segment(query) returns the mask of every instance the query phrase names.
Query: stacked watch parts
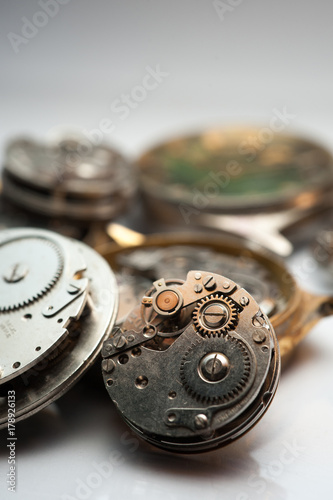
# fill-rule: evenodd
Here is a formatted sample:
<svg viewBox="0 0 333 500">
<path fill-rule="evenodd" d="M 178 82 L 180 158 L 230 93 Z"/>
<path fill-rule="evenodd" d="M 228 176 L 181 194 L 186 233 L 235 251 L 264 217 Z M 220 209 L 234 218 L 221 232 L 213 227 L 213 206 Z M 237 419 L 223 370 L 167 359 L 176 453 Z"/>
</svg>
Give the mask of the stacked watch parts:
<svg viewBox="0 0 333 500">
<path fill-rule="evenodd" d="M 189 271 L 186 281 L 159 279 L 143 297 L 141 303 L 104 344 L 102 368 L 107 390 L 126 422 L 142 437 L 156 446 L 177 452 L 199 452 L 225 445 L 247 432 L 262 416 L 268 407 L 276 391 L 280 370 L 280 358 L 277 339 L 267 317 L 262 312 L 253 297 L 231 280 L 220 275 L 201 271 Z"/>
<path fill-rule="evenodd" d="M 325 294 L 319 295 L 313 294 L 299 287 L 295 279 L 283 261 L 271 252 L 249 240 L 234 236 L 223 237 L 208 233 L 168 233 L 145 236 L 139 233 L 124 234 L 123 228 L 111 223 L 108 233 L 119 243 L 105 245 L 100 250 L 118 276 L 127 284 L 127 291 L 124 296 L 120 287 L 120 300 L 123 319 L 130 313 L 134 298 L 138 301 L 148 287 L 147 283 L 156 281 L 161 274 L 166 280 L 174 275 L 184 280 L 189 270 L 197 268 L 209 272 L 226 275 L 250 293 L 270 320 L 275 330 L 279 341 L 281 357 L 285 364 L 290 358 L 295 348 L 317 322 L 326 316 L 333 314 L 333 297 Z M 133 291 L 128 295 L 128 287 Z"/>
<path fill-rule="evenodd" d="M 57 141 L 43 144 L 25 138 L 13 140 L 8 146 L 6 151 L 3 174 L 3 197 L 9 202 L 14 213 L 16 206 L 35 216 L 44 218 L 44 226 L 46 217 L 57 229 L 70 224 L 75 228 L 78 224 L 84 229 L 89 223 L 110 220 L 126 210 L 133 198 L 136 187 L 132 166 L 125 158 L 112 149 L 103 145 L 94 145 L 86 139 L 76 135 L 63 138 Z"/>
<path fill-rule="evenodd" d="M 112 328 L 117 308 L 117 290 L 114 276 L 109 266 L 100 255 L 83 243 L 66 238 L 50 231 L 34 229 L 11 229 L 0 232 L 0 335 L 2 348 L 0 358 L 0 428 L 6 425 L 8 413 L 6 395 L 9 390 L 15 390 L 16 398 L 16 420 L 21 420 L 33 414 L 62 395 L 84 372 L 92 364 L 100 350 L 103 342 Z"/>
<path fill-rule="evenodd" d="M 329 152 L 319 145 L 299 137 L 273 132 L 267 129 L 245 128 L 231 128 L 222 130 L 212 130 L 201 134 L 172 140 L 148 151 L 139 160 L 141 189 L 150 214 L 154 214 L 158 220 L 167 223 L 209 227 L 245 236 L 284 256 L 289 255 L 294 247 L 281 233 L 305 218 L 332 207 L 333 169 L 333 159 Z"/>
</svg>

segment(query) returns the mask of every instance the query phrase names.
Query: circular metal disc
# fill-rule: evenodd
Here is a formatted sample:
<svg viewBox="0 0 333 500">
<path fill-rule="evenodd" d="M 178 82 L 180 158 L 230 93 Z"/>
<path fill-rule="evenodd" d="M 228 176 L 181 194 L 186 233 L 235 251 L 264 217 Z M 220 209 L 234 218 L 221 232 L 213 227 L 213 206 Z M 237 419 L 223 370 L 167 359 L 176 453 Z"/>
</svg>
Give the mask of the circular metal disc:
<svg viewBox="0 0 333 500">
<path fill-rule="evenodd" d="M 62 395 L 92 365 L 112 327 L 115 319 L 118 303 L 118 296 L 115 276 L 107 263 L 100 255 L 83 243 L 66 238 L 50 231 L 34 229 L 10 229 L 2 232 L 0 249 L 7 242 L 18 241 L 22 245 L 21 252 L 16 253 L 24 257 L 25 244 L 39 239 L 48 241 L 59 249 L 63 259 L 63 270 L 53 287 L 33 302 L 21 308 L 0 313 L 0 332 L 1 344 L 0 365 L 2 369 L 0 381 L 0 427 L 5 427 L 8 415 L 7 400 L 5 396 L 8 390 L 15 390 L 16 398 L 16 420 L 23 419 L 38 411 Z M 5 282 L 0 278 L 0 289 Z M 36 258 L 41 257 L 37 252 Z M 37 267 L 34 274 L 39 272 Z M 40 271 L 44 269 L 42 264 Z"/>
<path fill-rule="evenodd" d="M 204 451 L 225 445 L 236 439 L 253 427 L 266 411 L 276 391 L 280 373 L 280 357 L 277 339 L 272 327 L 254 299 L 234 282 L 223 276 L 199 270 L 188 272 L 186 282 L 171 286 L 162 278 L 154 282 L 154 286 L 143 298 L 141 303 L 104 344 L 102 352 L 103 359 L 102 366 L 104 380 L 108 393 L 126 422 L 142 437 L 158 447 L 182 453 Z M 233 307 L 237 318 L 228 324 L 223 332 L 217 328 L 204 331 L 193 319 L 199 305 L 214 299 L 214 310 L 209 314 L 219 316 Z M 176 290 L 181 299 L 182 308 L 178 315 L 171 318 L 160 312 L 156 304 L 161 288 L 164 292 Z M 210 287 L 213 281 L 215 286 L 212 294 L 205 286 Z M 216 306 L 223 306 L 222 313 Z M 147 337 L 148 327 L 152 334 Z"/>
<path fill-rule="evenodd" d="M 56 143 L 40 143 L 24 138 L 19 138 L 9 143 L 6 152 L 3 176 L 3 195 L 13 203 L 34 212 L 55 217 L 63 217 L 81 220 L 104 220 L 112 218 L 126 208 L 136 189 L 136 184 L 131 165 L 122 155 L 110 148 L 102 145 L 95 146 L 86 138 L 75 135 L 66 137 Z"/>
<path fill-rule="evenodd" d="M 156 203 L 154 212 L 162 217 L 162 204 L 172 206 L 182 206 L 195 216 L 193 209 L 205 212 L 226 213 L 246 213 L 250 210 L 258 213 L 264 209 L 279 210 L 291 207 L 320 203 L 319 194 L 333 188 L 333 159 L 327 151 L 317 144 L 301 138 L 285 134 L 275 133 L 269 129 L 243 128 L 229 128 L 231 129 L 212 130 L 202 134 L 172 140 L 154 148 L 143 155 L 139 161 L 141 187 L 148 201 Z"/>
</svg>

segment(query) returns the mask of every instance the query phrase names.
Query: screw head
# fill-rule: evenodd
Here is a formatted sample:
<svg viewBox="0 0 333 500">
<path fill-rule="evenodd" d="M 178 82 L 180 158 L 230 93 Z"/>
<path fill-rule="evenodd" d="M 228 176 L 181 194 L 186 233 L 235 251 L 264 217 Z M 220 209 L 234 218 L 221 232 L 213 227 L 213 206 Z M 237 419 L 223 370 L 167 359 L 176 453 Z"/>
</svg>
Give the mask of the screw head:
<svg viewBox="0 0 333 500">
<path fill-rule="evenodd" d="M 227 321 L 229 317 L 229 311 L 227 307 L 223 304 L 218 302 L 213 302 L 204 309 L 202 313 L 202 321 L 208 328 L 215 329 L 219 328 L 224 325 Z"/>
<path fill-rule="evenodd" d="M 157 331 L 156 327 L 150 323 L 143 328 L 143 333 L 146 338 L 150 339 L 154 337 Z"/>
<path fill-rule="evenodd" d="M 203 286 L 200 284 L 196 284 L 194 287 L 194 292 L 197 293 L 201 293 L 203 289 Z"/>
<path fill-rule="evenodd" d="M 264 329 L 262 328 L 260 329 L 259 329 L 253 333 L 253 338 L 254 342 L 259 343 L 259 344 L 264 342 L 266 339 L 266 333 Z"/>
<path fill-rule="evenodd" d="M 194 419 L 195 427 L 198 429 L 205 429 L 208 425 L 208 419 L 206 415 L 204 414 L 197 414 Z"/>
<path fill-rule="evenodd" d="M 220 382 L 222 380 L 226 377 L 228 373 L 230 368 L 230 364 L 228 358 L 223 354 L 219 352 L 212 352 L 205 355 L 201 360 L 199 364 L 199 375 L 205 382 L 212 383 Z"/>
<path fill-rule="evenodd" d="M 126 338 L 122 335 L 119 336 L 113 339 L 113 345 L 116 349 L 120 349 L 124 347 L 127 343 L 127 342 Z"/>
<path fill-rule="evenodd" d="M 243 296 L 242 298 L 241 296 L 240 303 L 243 306 L 247 306 L 249 303 L 249 298 L 245 296 Z"/>
<path fill-rule="evenodd" d="M 203 284 L 206 290 L 213 290 L 216 286 L 216 281 L 212 275 L 208 275 L 210 276 L 205 277 L 203 281 Z"/>
<path fill-rule="evenodd" d="M 252 319 L 252 324 L 256 327 L 261 328 L 259 327 L 264 327 L 266 325 L 268 326 L 263 316 L 259 315 L 255 315 Z"/>
<path fill-rule="evenodd" d="M 113 360 L 111 359 L 104 359 L 102 362 L 102 370 L 106 372 L 106 373 L 110 373 L 114 370 L 115 366 L 115 364 Z"/>
</svg>

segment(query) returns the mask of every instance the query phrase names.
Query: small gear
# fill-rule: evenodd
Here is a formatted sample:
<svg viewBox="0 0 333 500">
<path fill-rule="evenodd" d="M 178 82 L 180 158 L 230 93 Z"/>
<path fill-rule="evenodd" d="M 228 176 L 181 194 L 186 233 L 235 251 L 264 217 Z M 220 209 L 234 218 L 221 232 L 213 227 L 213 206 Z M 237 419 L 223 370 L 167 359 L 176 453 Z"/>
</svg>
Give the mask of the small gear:
<svg viewBox="0 0 333 500">
<path fill-rule="evenodd" d="M 238 323 L 238 312 L 235 303 L 228 297 L 224 297 L 218 294 L 212 294 L 202 299 L 195 308 L 192 316 L 194 325 L 197 331 L 203 336 L 220 336 L 231 330 L 235 329 Z"/>
<path fill-rule="evenodd" d="M 199 338 L 193 342 L 183 357 L 180 369 L 180 375 L 182 383 L 189 394 L 198 402 L 208 404 L 228 404 L 245 396 L 252 385 L 255 374 L 255 366 L 253 362 L 253 355 L 249 346 L 244 342 L 239 339 L 226 334 L 225 336 Z"/>
<path fill-rule="evenodd" d="M 59 278 L 63 269 L 63 260 L 61 252 L 57 245 L 48 239 L 40 237 L 25 237 L 4 241 L 0 246 L 0 312 L 16 310 L 33 303 L 39 299 L 44 295 L 52 288 Z"/>
</svg>

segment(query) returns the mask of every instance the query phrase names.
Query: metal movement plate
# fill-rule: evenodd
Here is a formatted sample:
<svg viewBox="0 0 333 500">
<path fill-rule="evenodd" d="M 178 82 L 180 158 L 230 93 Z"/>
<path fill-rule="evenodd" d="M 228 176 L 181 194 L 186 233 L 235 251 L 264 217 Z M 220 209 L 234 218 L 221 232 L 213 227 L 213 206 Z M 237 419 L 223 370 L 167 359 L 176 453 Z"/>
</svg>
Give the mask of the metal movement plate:
<svg viewBox="0 0 333 500">
<path fill-rule="evenodd" d="M 84 137 L 78 136 L 68 136 L 55 143 L 38 143 L 26 138 L 17 139 L 8 144 L 4 163 L 3 180 L 3 195 L 14 204 L 33 212 L 52 217 L 64 217 L 81 221 L 106 220 L 114 217 L 126 209 L 136 189 L 132 166 L 125 158 L 111 148 L 101 145 L 96 146 Z"/>
<path fill-rule="evenodd" d="M 5 396 L 8 390 L 16 390 L 16 420 L 28 417 L 56 399 L 72 385 L 93 362 L 101 348 L 103 340 L 108 336 L 113 325 L 117 309 L 118 298 L 115 278 L 106 261 L 93 250 L 84 244 L 45 230 L 33 229 L 11 229 L 0 232 L 0 338 L 1 342 L 0 367 L 0 428 L 6 425 L 8 410 Z"/>
<path fill-rule="evenodd" d="M 185 281 L 164 278 L 157 280 L 120 327 L 116 327 L 111 338 L 105 341 L 102 350 L 102 371 L 107 391 L 126 422 L 142 437 L 156 446 L 177 452 L 199 452 L 226 445 L 246 432 L 259 420 L 267 409 L 276 391 L 280 372 L 280 355 L 276 336 L 267 316 L 263 314 L 253 297 L 233 281 L 220 275 L 199 270 L 189 272 Z"/>
</svg>

